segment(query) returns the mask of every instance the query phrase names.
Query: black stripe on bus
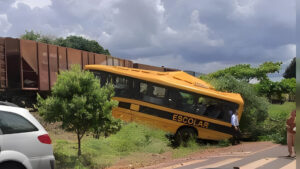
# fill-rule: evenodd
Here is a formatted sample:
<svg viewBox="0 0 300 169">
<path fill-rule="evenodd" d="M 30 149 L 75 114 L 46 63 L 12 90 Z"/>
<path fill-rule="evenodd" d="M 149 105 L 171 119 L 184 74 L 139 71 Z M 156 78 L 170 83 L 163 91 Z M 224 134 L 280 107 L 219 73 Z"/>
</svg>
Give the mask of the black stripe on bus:
<svg viewBox="0 0 300 169">
<path fill-rule="evenodd" d="M 205 128 L 217 131 L 224 133 L 231 134 L 233 133 L 233 129 L 230 127 L 209 122 L 191 117 L 185 116 L 178 114 L 160 110 L 144 106 L 140 106 L 140 110 L 139 112 L 154 116 L 166 119 L 175 121 L 181 123 L 191 126 L 199 127 L 201 128 Z"/>
<path fill-rule="evenodd" d="M 130 109 L 130 105 L 132 104 L 124 102 L 119 102 L 118 107 L 125 108 L 126 109 Z"/>
<path fill-rule="evenodd" d="M 146 106 L 140 106 L 140 108 L 139 112 L 158 117 L 174 121 L 185 124 L 191 126 L 203 128 L 205 128 L 217 131 L 224 133 L 231 134 L 233 133 L 233 129 L 230 127 L 209 122 L 195 118 L 178 114 L 165 111 L 148 107 Z M 119 102 L 119 107 L 127 109 L 130 109 L 130 103 L 123 102 Z"/>
</svg>

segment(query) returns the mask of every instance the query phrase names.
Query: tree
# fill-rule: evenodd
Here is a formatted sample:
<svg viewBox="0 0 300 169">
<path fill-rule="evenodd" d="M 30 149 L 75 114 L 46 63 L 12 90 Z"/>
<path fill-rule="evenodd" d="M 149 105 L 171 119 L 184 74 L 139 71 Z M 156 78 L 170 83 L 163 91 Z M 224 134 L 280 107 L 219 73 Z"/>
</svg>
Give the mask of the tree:
<svg viewBox="0 0 300 169">
<path fill-rule="evenodd" d="M 99 43 L 94 40 L 89 40 L 79 36 L 69 36 L 65 39 L 60 39 L 58 42 L 60 43 L 56 45 L 61 45 L 61 46 L 73 48 L 81 50 L 83 50 L 96 53 L 110 55 L 109 51 L 106 49 L 105 51 L 103 48 Z"/>
<path fill-rule="evenodd" d="M 46 35 L 42 35 L 38 33 L 35 33 L 33 30 L 29 31 L 26 30 L 24 35 L 21 35 L 21 39 L 29 40 L 33 40 L 39 42 L 56 45 L 60 46 L 73 48 L 76 49 L 83 50 L 100 54 L 110 55 L 110 53 L 108 49 L 104 49 L 97 41 L 93 40 L 89 40 L 80 36 L 69 36 L 64 39 L 65 38 L 56 38 L 52 36 Z"/>
<path fill-rule="evenodd" d="M 39 33 L 35 33 L 33 30 L 29 31 L 25 30 L 26 33 L 22 35 L 21 36 L 20 38 L 25 40 L 29 40 L 38 41 L 41 35 Z"/>
<path fill-rule="evenodd" d="M 267 74 L 271 73 L 278 72 L 282 63 L 280 62 L 272 63 L 274 62 L 264 62 L 263 64 L 259 65 L 260 66 L 256 68 L 252 68 L 250 64 L 240 64 L 227 68 L 223 70 L 220 70 L 216 72 L 209 74 L 208 77 L 213 78 L 217 78 L 222 77 L 226 75 L 230 75 L 239 80 L 244 80 L 248 82 L 252 79 L 256 78 L 257 79 L 261 81 L 263 80 L 267 80 L 268 79 Z"/>
<path fill-rule="evenodd" d="M 37 100 L 37 108 L 42 117 L 48 122 L 62 122 L 61 124 L 62 128 L 76 133 L 78 142 L 78 156 L 81 156 L 81 140 L 85 133 L 101 124 L 105 118 L 110 116 L 112 107 L 116 106 L 118 102 L 111 100 L 113 93 L 113 86 L 109 84 L 100 88 L 100 81 L 90 72 L 81 70 L 79 64 L 71 67 L 71 71 L 64 71 L 58 75 L 57 80 L 51 91 L 51 95 L 45 99 L 38 95 Z M 107 121 L 105 121 L 106 125 Z"/>
<path fill-rule="evenodd" d="M 225 76 L 217 78 L 206 78 L 200 77 L 204 80 L 207 81 L 214 86 L 216 90 L 225 92 L 240 93 L 244 101 L 244 109 L 242 117 L 240 123 L 240 127 L 243 133 L 248 133 L 252 139 L 257 139 L 257 138 L 260 133 L 260 124 L 267 118 L 268 114 L 268 100 L 263 97 L 259 97 L 253 86 L 245 81 L 246 80 L 239 80 L 232 76 L 233 75 L 226 74 Z"/>
<path fill-rule="evenodd" d="M 296 58 L 295 56 L 289 65 L 286 69 L 283 76 L 285 78 L 296 78 Z"/>
<path fill-rule="evenodd" d="M 279 101 L 283 102 L 282 94 L 288 94 L 291 96 L 295 96 L 296 92 L 296 80 L 295 78 L 291 78 L 289 79 L 283 79 L 279 82 L 275 82 L 268 80 L 263 81 L 257 84 L 255 84 L 256 91 L 260 94 L 259 95 L 267 97 L 271 102 L 272 100 L 272 96 L 275 96 Z M 274 102 L 274 99 L 273 100 Z"/>
</svg>

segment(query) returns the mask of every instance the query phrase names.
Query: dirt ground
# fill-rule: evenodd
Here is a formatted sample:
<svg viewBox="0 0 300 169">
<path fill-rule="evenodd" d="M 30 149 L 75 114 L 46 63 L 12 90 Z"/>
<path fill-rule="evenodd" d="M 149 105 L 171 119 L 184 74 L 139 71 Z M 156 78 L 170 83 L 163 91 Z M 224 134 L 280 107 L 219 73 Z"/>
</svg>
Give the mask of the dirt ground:
<svg viewBox="0 0 300 169">
<path fill-rule="evenodd" d="M 235 155 L 239 154 L 241 156 L 246 155 L 263 150 L 273 146 L 277 144 L 270 142 L 243 142 L 238 145 L 219 148 L 204 149 L 193 153 L 184 158 L 180 158 L 176 159 L 173 158 L 171 152 L 167 152 L 162 154 L 152 154 L 148 155 L 142 154 L 135 154 L 129 157 L 124 159 L 120 159 L 117 163 L 108 169 L 131 169 L 135 168 L 152 169 L 162 168 L 176 164 L 182 164 L 190 161 L 197 160 L 204 158 L 211 157 L 226 156 Z"/>
</svg>

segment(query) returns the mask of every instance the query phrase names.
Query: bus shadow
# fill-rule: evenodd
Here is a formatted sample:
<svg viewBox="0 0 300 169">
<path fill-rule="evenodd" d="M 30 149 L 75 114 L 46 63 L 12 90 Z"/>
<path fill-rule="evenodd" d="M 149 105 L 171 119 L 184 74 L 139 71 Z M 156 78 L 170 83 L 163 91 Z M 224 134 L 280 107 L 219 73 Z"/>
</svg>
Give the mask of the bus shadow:
<svg viewBox="0 0 300 169">
<path fill-rule="evenodd" d="M 192 144 L 197 144 L 199 146 L 206 146 L 213 145 L 211 146 L 218 145 L 220 144 L 220 142 L 212 140 L 208 140 L 198 139 L 198 138 L 193 140 L 189 140 L 188 142 L 179 143 L 176 139 L 175 135 L 173 134 L 166 134 L 165 136 L 169 141 L 168 147 L 169 146 L 173 148 L 177 148 L 181 146 L 185 147 L 189 147 Z"/>
</svg>

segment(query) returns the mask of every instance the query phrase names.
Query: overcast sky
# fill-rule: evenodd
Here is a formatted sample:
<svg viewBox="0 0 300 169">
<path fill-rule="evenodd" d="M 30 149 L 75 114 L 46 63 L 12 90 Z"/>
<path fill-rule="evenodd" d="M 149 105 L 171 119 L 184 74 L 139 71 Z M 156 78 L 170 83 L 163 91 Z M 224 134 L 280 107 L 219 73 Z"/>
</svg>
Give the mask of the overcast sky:
<svg viewBox="0 0 300 169">
<path fill-rule="evenodd" d="M 0 36 L 18 37 L 27 30 L 33 30 L 42 34 L 60 37 L 65 37 L 69 35 L 79 35 L 96 40 L 105 48 L 109 49 L 112 55 L 121 58 L 131 59 L 136 62 L 158 66 L 163 66 L 206 73 L 211 72 L 240 63 L 248 63 L 255 66 L 266 61 L 283 61 L 283 70 L 296 55 L 296 41 L 295 36 L 296 28 L 296 0 L 83 0 L 0 0 Z"/>
</svg>

